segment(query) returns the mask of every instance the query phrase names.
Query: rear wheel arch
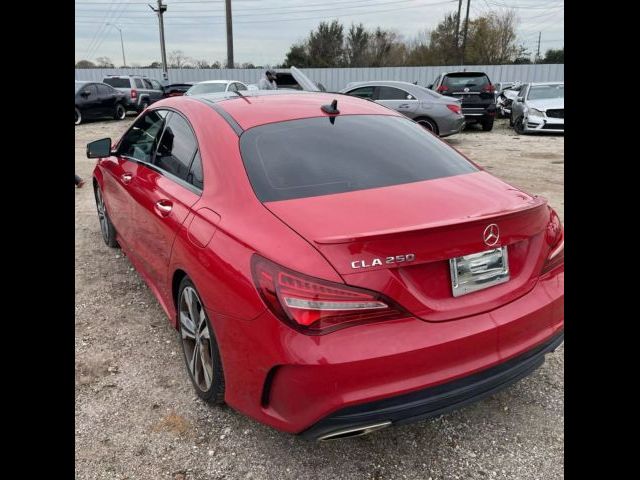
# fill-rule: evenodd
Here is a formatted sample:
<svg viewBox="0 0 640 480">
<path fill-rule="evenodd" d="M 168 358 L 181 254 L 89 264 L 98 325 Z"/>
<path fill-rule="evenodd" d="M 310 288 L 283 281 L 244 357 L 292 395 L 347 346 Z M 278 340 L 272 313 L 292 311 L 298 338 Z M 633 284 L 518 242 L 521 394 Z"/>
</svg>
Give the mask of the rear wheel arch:
<svg viewBox="0 0 640 480">
<path fill-rule="evenodd" d="M 171 284 L 171 296 L 173 301 L 173 305 L 177 313 L 178 311 L 178 307 L 179 297 L 178 299 L 179 289 L 180 285 L 183 279 L 188 276 L 186 272 L 179 268 L 173 272 Z M 177 329 L 177 322 L 176 327 Z"/>
<path fill-rule="evenodd" d="M 431 123 L 435 128 L 433 132 L 434 134 L 439 135 L 439 127 L 437 123 L 434 119 L 430 117 L 425 115 L 421 115 L 413 119 L 415 121 L 419 123 L 421 122 L 419 121 L 427 121 Z"/>
</svg>

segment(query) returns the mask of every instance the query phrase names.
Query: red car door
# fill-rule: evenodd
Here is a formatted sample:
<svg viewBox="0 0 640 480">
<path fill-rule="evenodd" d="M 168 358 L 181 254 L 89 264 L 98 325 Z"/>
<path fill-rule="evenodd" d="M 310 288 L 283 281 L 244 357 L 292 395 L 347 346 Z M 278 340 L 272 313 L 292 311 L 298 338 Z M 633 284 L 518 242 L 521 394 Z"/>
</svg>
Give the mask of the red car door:
<svg viewBox="0 0 640 480">
<path fill-rule="evenodd" d="M 187 217 L 191 208 L 200 198 L 201 191 L 194 183 L 190 170 L 197 151 L 197 144 L 195 136 L 187 120 L 179 114 L 173 112 L 168 115 L 164 130 L 160 137 L 152 164 L 140 164 L 137 174 L 135 187 L 132 191 L 135 211 L 133 217 L 135 233 L 134 249 L 151 281 L 165 298 L 171 293 L 168 277 L 168 269 L 173 243 L 180 228 Z"/>
<path fill-rule="evenodd" d="M 137 233 L 132 221 L 136 210 L 133 192 L 137 187 L 137 178 L 142 164 L 150 162 L 157 145 L 157 139 L 162 130 L 167 111 L 156 111 L 146 114 L 137 120 L 122 138 L 116 150 L 116 155 L 101 163 L 105 170 L 103 192 L 108 212 L 120 239 L 126 249 L 135 251 L 135 238 Z"/>
</svg>

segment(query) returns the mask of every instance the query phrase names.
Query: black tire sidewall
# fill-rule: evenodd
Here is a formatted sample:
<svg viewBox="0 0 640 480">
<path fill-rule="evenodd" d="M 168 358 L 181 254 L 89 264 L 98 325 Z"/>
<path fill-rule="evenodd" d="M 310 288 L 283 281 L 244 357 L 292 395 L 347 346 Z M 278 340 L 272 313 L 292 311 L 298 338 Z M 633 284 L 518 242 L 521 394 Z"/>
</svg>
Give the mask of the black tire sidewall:
<svg viewBox="0 0 640 480">
<path fill-rule="evenodd" d="M 82 119 L 83 120 L 81 111 L 76 107 L 75 108 L 76 112 L 78 116 L 78 121 L 74 124 L 76 125 L 80 125 L 82 123 Z"/>
<path fill-rule="evenodd" d="M 213 364 L 213 380 L 210 388 L 205 393 L 196 385 L 188 366 L 188 361 L 180 332 L 181 326 L 179 316 L 180 300 L 183 290 L 187 287 L 193 288 L 197 294 L 204 309 L 204 304 L 201 296 L 197 288 L 188 276 L 185 276 L 180 283 L 175 301 L 176 307 L 176 323 L 185 364 L 185 368 L 197 395 L 203 400 L 211 404 L 224 404 L 224 399 L 225 385 L 223 369 L 217 341 L 210 319 L 205 308 L 205 317 L 210 335 L 211 356 Z"/>
<path fill-rule="evenodd" d="M 416 120 L 421 126 L 432 133 L 437 136 L 438 134 L 438 129 L 437 125 L 433 120 L 426 118 L 420 118 Z M 430 128 L 427 128 L 423 123 L 430 125 Z"/>
<path fill-rule="evenodd" d="M 117 104 L 115 108 L 114 117 L 114 119 L 119 120 L 124 120 L 126 117 L 126 110 L 122 104 Z"/>
<path fill-rule="evenodd" d="M 104 202 L 104 196 L 100 190 L 99 194 L 100 193 L 104 207 L 104 213 L 107 225 L 107 235 L 106 237 L 101 227 L 100 229 L 103 240 L 107 246 L 111 248 L 115 248 L 119 247 L 116 238 L 116 231 L 110 219 L 106 206 Z M 97 195 L 100 187 L 96 185 L 94 188 L 94 195 L 96 202 L 96 207 L 97 209 L 98 200 Z"/>
<path fill-rule="evenodd" d="M 494 123 L 494 119 L 492 116 L 491 118 L 483 120 L 481 123 L 481 124 L 483 131 L 490 131 L 493 129 Z"/>
<path fill-rule="evenodd" d="M 519 116 L 514 122 L 514 129 L 518 135 L 524 134 L 524 130 L 523 126 L 524 118 L 523 116 Z"/>
</svg>

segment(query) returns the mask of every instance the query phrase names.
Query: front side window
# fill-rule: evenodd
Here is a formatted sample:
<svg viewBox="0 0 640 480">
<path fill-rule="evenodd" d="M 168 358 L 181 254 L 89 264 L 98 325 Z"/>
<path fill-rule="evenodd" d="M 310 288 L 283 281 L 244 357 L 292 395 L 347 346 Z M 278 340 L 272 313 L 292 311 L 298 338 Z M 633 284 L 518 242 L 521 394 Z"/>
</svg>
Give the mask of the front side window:
<svg viewBox="0 0 640 480">
<path fill-rule="evenodd" d="M 157 167 L 181 179 L 186 181 L 190 170 L 191 165 L 197 146 L 197 142 L 190 126 L 182 116 L 174 113 L 170 117 L 159 141 L 154 163 Z"/>
<path fill-rule="evenodd" d="M 162 131 L 168 111 L 164 110 L 152 110 L 137 120 L 130 130 L 123 137 L 118 150 L 118 155 L 129 157 L 146 162 L 151 162 L 157 143 L 158 136 Z"/>
<path fill-rule="evenodd" d="M 241 155 L 256 197 L 265 202 L 334 194 L 422 181 L 475 172 L 477 168 L 456 151 L 429 133 L 424 128 L 403 116 L 387 115 L 343 115 L 330 119 L 318 117 L 266 124 L 246 130 L 240 137 Z"/>
<path fill-rule="evenodd" d="M 410 100 L 415 99 L 412 95 L 405 91 L 397 88 L 386 86 L 379 86 L 378 100 Z"/>
<path fill-rule="evenodd" d="M 247 90 L 247 88 L 244 84 L 240 83 L 236 83 L 235 85 L 236 85 L 238 91 L 242 91 Z"/>
<path fill-rule="evenodd" d="M 375 88 L 374 86 L 368 86 L 366 87 L 362 87 L 354 89 L 347 93 L 348 95 L 355 96 L 361 98 L 371 99 L 373 96 Z"/>
<path fill-rule="evenodd" d="M 237 91 L 237 87 L 236 85 L 238 84 L 234 83 L 230 83 L 232 84 L 229 84 L 228 91 Z"/>
<path fill-rule="evenodd" d="M 153 86 L 150 81 L 146 79 L 142 79 L 144 84 L 144 87 L 147 89 L 153 89 Z"/>
<path fill-rule="evenodd" d="M 155 80 L 151 79 L 150 80 L 151 84 L 154 89 L 158 90 L 162 90 L 162 88 L 159 82 Z"/>
<path fill-rule="evenodd" d="M 113 94 L 113 90 L 110 86 L 98 84 L 96 84 L 99 96 L 103 97 L 110 96 Z"/>
</svg>

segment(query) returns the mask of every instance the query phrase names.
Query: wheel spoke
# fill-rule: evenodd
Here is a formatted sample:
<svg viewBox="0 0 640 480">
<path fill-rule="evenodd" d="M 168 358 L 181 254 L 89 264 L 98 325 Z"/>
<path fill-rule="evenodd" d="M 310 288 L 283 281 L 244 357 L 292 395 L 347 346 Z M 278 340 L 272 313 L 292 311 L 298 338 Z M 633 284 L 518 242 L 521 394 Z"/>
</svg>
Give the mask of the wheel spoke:
<svg viewBox="0 0 640 480">
<path fill-rule="evenodd" d="M 189 293 L 189 297 L 187 300 L 187 306 L 189 311 L 189 315 L 195 326 L 198 321 L 199 317 L 197 313 L 197 306 L 196 302 L 198 302 L 197 298 L 194 291 L 192 289 L 188 289 Z"/>
<path fill-rule="evenodd" d="M 198 357 L 199 343 L 195 342 L 194 348 L 192 354 L 192 356 L 189 362 L 189 368 L 192 374 L 195 381 L 197 382 L 196 373 L 196 366 L 198 362 Z"/>
<path fill-rule="evenodd" d="M 205 389 L 208 390 L 211 384 L 212 380 L 212 372 L 209 371 L 210 363 L 206 358 L 206 356 L 203 350 L 202 345 L 199 349 L 201 364 L 205 382 Z"/>
<path fill-rule="evenodd" d="M 187 338 L 195 340 L 195 330 L 193 322 L 187 314 L 183 312 L 180 312 L 180 324 L 182 336 L 183 339 L 187 339 Z"/>
</svg>

